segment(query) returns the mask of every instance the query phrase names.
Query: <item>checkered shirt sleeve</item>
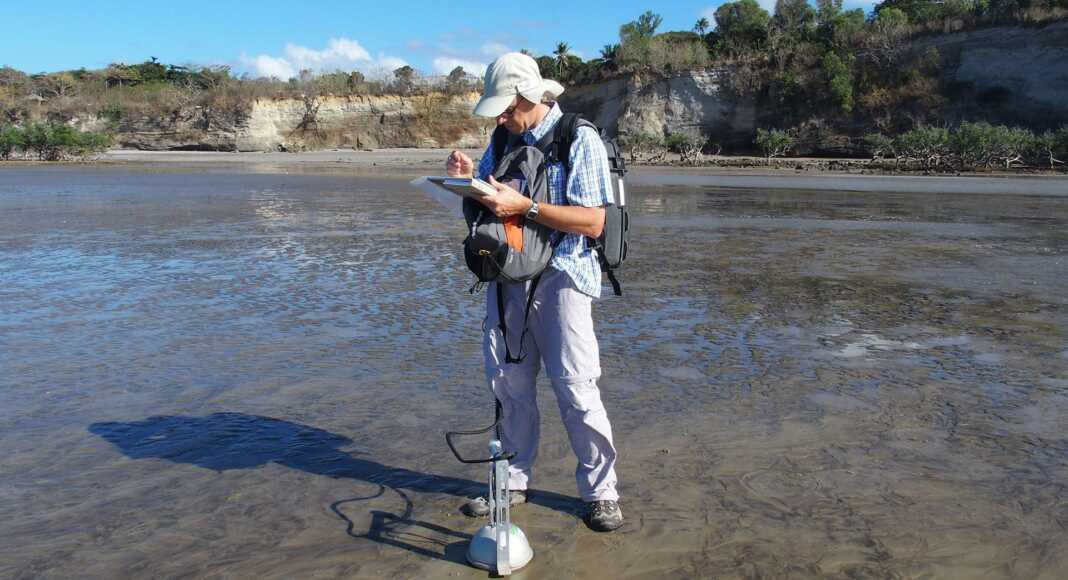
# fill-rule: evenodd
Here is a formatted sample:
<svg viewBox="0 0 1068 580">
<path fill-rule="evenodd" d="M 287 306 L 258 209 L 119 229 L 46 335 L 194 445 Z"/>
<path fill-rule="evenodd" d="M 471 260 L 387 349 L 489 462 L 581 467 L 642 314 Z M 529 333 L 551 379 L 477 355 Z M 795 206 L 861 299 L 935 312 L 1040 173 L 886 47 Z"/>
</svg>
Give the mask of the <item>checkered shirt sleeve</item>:
<svg viewBox="0 0 1068 580">
<path fill-rule="evenodd" d="M 550 194 L 553 204 L 598 207 L 612 203 L 612 186 L 606 150 L 597 132 L 589 127 L 578 128 L 570 150 L 571 173 L 566 175 L 562 164 L 554 164 L 550 169 Z M 585 236 L 570 233 L 565 235 L 556 249 L 550 265 L 569 274 L 579 291 L 596 298 L 601 296 L 601 268 L 595 251 L 588 244 Z"/>
</svg>

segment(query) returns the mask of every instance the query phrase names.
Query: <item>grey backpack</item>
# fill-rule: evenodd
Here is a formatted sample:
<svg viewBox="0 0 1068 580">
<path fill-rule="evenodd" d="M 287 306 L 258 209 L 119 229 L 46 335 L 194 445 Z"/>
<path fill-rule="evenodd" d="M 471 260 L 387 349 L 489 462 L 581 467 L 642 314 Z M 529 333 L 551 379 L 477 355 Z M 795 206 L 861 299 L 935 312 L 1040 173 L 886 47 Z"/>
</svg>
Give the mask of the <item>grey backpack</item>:
<svg viewBox="0 0 1068 580">
<path fill-rule="evenodd" d="M 523 242 L 521 251 L 508 245 L 504 221 L 479 202 L 464 198 L 463 207 L 468 234 L 464 242 L 464 256 L 469 269 L 475 274 L 479 282 L 521 282 L 534 279 L 540 275 L 552 258 L 555 247 L 553 232 L 551 228 L 526 219 L 520 218 Z M 545 159 L 545 155 L 540 148 L 529 146 L 514 147 L 502 157 L 494 172 L 494 178 L 503 183 L 515 179 L 521 183 L 520 193 L 540 203 L 548 202 L 549 196 Z"/>
</svg>

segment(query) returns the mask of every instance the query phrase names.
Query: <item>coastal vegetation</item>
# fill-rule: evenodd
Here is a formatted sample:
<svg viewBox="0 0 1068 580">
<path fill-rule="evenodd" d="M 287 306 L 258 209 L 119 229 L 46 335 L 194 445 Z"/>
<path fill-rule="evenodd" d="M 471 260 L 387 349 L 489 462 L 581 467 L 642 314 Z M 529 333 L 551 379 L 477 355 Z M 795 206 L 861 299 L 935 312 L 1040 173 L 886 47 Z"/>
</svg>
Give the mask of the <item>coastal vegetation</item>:
<svg viewBox="0 0 1068 580">
<path fill-rule="evenodd" d="M 40 123 L 31 122 L 20 126 L 12 124 L 0 124 L 0 160 L 8 160 L 13 158 L 28 157 L 43 161 L 54 161 L 75 158 L 84 158 L 106 151 L 112 144 L 111 136 L 103 132 L 80 131 L 65 123 L 53 122 Z"/>
<path fill-rule="evenodd" d="M 723 142 L 715 135 L 695 131 L 620 135 L 633 159 L 662 159 L 672 151 L 685 163 L 693 163 L 704 153 L 760 153 L 767 159 L 796 153 L 892 160 L 896 167 L 938 170 L 949 168 L 1064 167 L 1066 129 L 1057 126 L 1019 125 L 986 114 L 980 105 L 965 115 L 950 106 L 962 100 L 962 88 L 944 73 L 944 56 L 931 40 L 949 34 L 995 26 L 1039 26 L 1068 19 L 1068 0 L 885 0 L 868 13 L 844 8 L 841 0 L 778 0 L 770 13 L 754 0 L 737 0 L 721 4 L 712 18 L 700 17 L 691 29 L 662 31 L 662 18 L 651 10 L 620 26 L 618 42 L 604 46 L 595 58 L 582 59 L 562 40 L 549 55 L 533 55 L 545 75 L 571 85 L 584 85 L 622 77 L 649 80 L 708 69 L 728 70 L 725 89 L 731 98 L 750 101 L 760 113 L 748 146 Z M 462 95 L 481 88 L 479 79 L 458 66 L 447 75 L 428 76 L 408 65 L 372 78 L 358 71 L 314 72 L 306 69 L 290 79 L 236 77 L 228 67 L 164 64 L 152 58 L 138 64 L 114 63 L 103 69 L 30 74 L 5 66 L 0 69 L 0 123 L 5 125 L 7 155 L 61 156 L 96 150 L 86 145 L 66 145 L 46 151 L 23 144 L 26 134 L 43 131 L 71 142 L 81 139 L 100 143 L 146 120 L 173 120 L 197 110 L 195 125 L 207 130 L 220 119 L 239 120 L 257 99 L 300 99 L 309 111 L 297 129 L 318 134 L 318 99 L 328 96 L 405 96 Z M 445 102 L 426 98 L 413 119 L 443 142 L 469 128 L 467 123 L 443 122 Z M 61 137 L 63 124 L 93 129 L 82 137 Z"/>
<path fill-rule="evenodd" d="M 947 171 L 1011 169 L 1019 167 L 1040 168 L 1054 170 L 1065 168 L 1068 157 L 1068 127 L 1036 133 L 1027 129 L 979 122 L 975 123 L 966 122 L 954 128 L 921 126 L 892 137 L 875 131 L 864 136 L 861 147 L 869 157 L 869 164 L 882 169 L 893 170 Z M 662 139 L 644 132 L 629 139 L 630 162 L 645 163 L 661 163 L 667 160 L 669 153 L 678 153 L 678 162 L 685 165 L 698 163 L 702 146 L 700 139 L 689 135 L 671 134 Z M 787 155 L 797 144 L 797 135 L 789 130 L 759 128 L 753 142 L 765 158 L 765 164 L 771 164 L 771 159 Z M 711 153 L 718 154 L 718 148 Z"/>
</svg>

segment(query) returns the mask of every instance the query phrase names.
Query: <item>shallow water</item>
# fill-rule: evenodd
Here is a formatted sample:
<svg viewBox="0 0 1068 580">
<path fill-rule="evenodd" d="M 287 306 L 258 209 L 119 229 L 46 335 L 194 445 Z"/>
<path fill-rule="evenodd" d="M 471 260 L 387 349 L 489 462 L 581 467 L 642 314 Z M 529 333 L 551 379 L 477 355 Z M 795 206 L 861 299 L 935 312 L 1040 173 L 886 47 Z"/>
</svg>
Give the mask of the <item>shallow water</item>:
<svg viewBox="0 0 1068 580">
<path fill-rule="evenodd" d="M 443 444 L 443 430 L 487 423 L 493 409 L 482 381 L 479 341 L 482 295 L 474 296 L 457 247 L 463 228 L 397 178 L 369 175 L 287 175 L 215 169 L 210 173 L 119 168 L 0 169 L 0 572 L 0 578 L 486 577 L 463 564 L 463 543 L 481 524 L 457 514 L 459 499 L 482 486 L 483 471 L 456 463 Z M 610 535 L 593 534 L 577 519 L 572 457 L 548 389 L 542 391 L 545 424 L 532 503 L 513 512 L 537 550 L 533 563 L 516 577 L 926 578 L 1063 578 L 1068 572 L 1068 296 L 1068 197 L 813 191 L 813 182 L 798 177 L 797 191 L 742 189 L 645 173 L 630 195 L 636 224 L 631 258 L 622 274 L 626 297 L 602 299 L 595 308 L 605 373 L 602 385 L 619 446 L 625 529 Z"/>
</svg>

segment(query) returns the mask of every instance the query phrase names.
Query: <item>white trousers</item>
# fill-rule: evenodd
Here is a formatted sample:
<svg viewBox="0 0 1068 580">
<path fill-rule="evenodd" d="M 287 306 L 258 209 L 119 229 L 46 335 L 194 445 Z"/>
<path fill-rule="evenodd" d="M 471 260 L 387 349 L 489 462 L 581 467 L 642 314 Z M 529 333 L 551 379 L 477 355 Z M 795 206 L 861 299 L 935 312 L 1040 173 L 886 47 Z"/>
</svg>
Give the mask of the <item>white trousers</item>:
<svg viewBox="0 0 1068 580">
<path fill-rule="evenodd" d="M 600 375 L 599 351 L 592 320 L 592 299 L 578 290 L 567 273 L 549 268 L 543 274 L 535 292 L 524 334 L 524 314 L 530 283 L 502 284 L 508 341 L 512 357 L 524 356 L 522 362 L 508 364 L 504 342 L 498 323 L 497 290 L 493 283 L 488 288 L 483 347 L 488 382 L 503 408 L 502 437 L 505 449 L 516 454 L 510 465 L 509 489 L 523 490 L 528 488 L 538 451 L 540 416 L 537 404 L 536 381 L 542 362 L 550 379 L 561 416 L 578 463 L 575 474 L 579 493 L 583 501 L 617 500 L 615 464 L 616 456 L 611 427 L 596 383 Z"/>
</svg>

